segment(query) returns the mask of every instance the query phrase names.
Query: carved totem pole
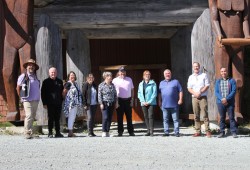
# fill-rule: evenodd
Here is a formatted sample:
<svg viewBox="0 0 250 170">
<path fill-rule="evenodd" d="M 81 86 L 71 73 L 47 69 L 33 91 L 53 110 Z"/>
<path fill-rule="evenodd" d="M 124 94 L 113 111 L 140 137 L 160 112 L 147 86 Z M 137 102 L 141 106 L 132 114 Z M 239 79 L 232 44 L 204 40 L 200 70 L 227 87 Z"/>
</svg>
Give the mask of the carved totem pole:
<svg viewBox="0 0 250 170">
<path fill-rule="evenodd" d="M 19 105 L 18 98 L 16 90 L 16 85 L 17 79 L 19 72 L 19 67 L 23 73 L 24 69 L 22 64 L 29 59 L 35 57 L 33 38 L 33 10 L 34 0 L 0 0 L 3 4 L 4 11 L 5 29 L 4 47 L 3 64 L 3 68 L 2 73 L 3 71 L 4 85 L 6 94 L 8 109 L 7 117 L 7 121 L 14 121 L 19 119 Z"/>
<path fill-rule="evenodd" d="M 241 111 L 241 106 L 242 90 L 244 79 L 244 55 L 243 50 L 245 45 L 249 44 L 250 40 L 248 19 L 249 13 L 248 0 L 209 0 L 209 4 L 211 16 L 212 23 L 215 34 L 216 32 L 217 39 L 215 43 L 214 54 L 216 78 L 220 78 L 220 68 L 224 67 L 228 68 L 229 75 L 235 79 L 237 84 L 237 90 L 235 98 L 235 113 L 238 122 L 242 118 Z"/>
</svg>

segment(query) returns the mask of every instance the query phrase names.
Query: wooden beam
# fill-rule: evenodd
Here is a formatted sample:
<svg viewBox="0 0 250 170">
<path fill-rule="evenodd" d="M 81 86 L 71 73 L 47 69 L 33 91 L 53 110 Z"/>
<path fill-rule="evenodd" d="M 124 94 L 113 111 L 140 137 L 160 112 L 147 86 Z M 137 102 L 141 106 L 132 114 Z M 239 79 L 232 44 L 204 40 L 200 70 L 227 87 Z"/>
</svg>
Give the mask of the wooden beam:
<svg viewBox="0 0 250 170">
<path fill-rule="evenodd" d="M 192 113 L 188 114 L 180 114 L 179 117 L 181 119 L 194 120 L 194 114 Z"/>
<path fill-rule="evenodd" d="M 165 64 L 151 64 L 149 65 L 122 65 L 106 66 L 99 66 L 99 70 L 102 71 L 113 70 L 117 70 L 121 67 L 123 66 L 126 70 L 137 70 L 150 69 L 148 70 L 155 69 L 163 69 L 167 68 L 167 65 Z"/>
<path fill-rule="evenodd" d="M 153 26 L 184 26 L 192 24 L 200 15 L 204 9 L 208 8 L 208 4 L 207 0 L 194 0 L 190 1 L 184 0 L 157 0 L 153 1 L 139 0 L 136 1 L 132 0 L 120 1 L 114 0 L 96 1 L 87 0 L 83 1 L 58 1 L 43 8 L 35 8 L 34 22 L 37 23 L 39 16 L 43 13 L 48 14 L 56 24 L 57 24 L 63 29 L 86 28 L 90 29 L 93 28 L 113 28 L 130 27 Z"/>
</svg>

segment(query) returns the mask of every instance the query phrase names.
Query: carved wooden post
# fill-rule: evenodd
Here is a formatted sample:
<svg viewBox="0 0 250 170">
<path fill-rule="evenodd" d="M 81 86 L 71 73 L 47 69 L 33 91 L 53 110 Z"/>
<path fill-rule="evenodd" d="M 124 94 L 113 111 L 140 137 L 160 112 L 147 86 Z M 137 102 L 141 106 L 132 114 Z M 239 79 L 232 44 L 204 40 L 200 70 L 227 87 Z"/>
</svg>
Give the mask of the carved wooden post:
<svg viewBox="0 0 250 170">
<path fill-rule="evenodd" d="M 171 61 L 171 65 L 172 73 L 173 77 L 177 79 L 180 83 L 182 86 L 184 95 L 183 98 L 183 102 L 184 102 L 180 109 L 180 113 L 183 110 L 188 114 L 192 113 L 192 109 L 191 96 L 188 91 L 187 88 L 187 82 L 189 75 L 192 73 L 191 68 L 192 70 L 191 64 L 192 66 L 191 55 L 190 38 L 191 34 L 192 26 L 189 26 L 184 28 L 180 28 L 177 32 L 171 39 L 171 54 L 172 52 Z"/>
<path fill-rule="evenodd" d="M 63 74 L 62 51 L 62 43 L 59 27 L 51 21 L 49 16 L 44 14 L 40 16 L 37 33 L 36 40 L 36 51 L 37 63 L 40 67 L 41 68 L 37 71 L 37 75 L 42 85 L 43 80 L 47 78 L 48 78 L 48 71 L 50 66 L 53 66 L 57 68 L 58 74 L 58 78 L 63 78 Z M 43 109 L 42 101 L 41 100 L 38 107 L 37 116 L 38 124 L 43 125 L 47 124 L 47 113 L 45 109 Z"/>
<path fill-rule="evenodd" d="M 213 47 L 215 38 L 213 33 L 210 20 L 210 16 L 209 9 L 206 9 L 199 18 L 198 18 L 193 27 L 191 39 L 192 53 L 192 59 L 193 63 L 195 61 L 200 63 L 202 72 L 205 69 L 210 81 L 210 86 L 208 92 L 208 111 L 209 119 L 213 121 L 217 120 L 217 112 L 216 99 L 214 93 L 215 74 L 214 59 Z"/>
<path fill-rule="evenodd" d="M 72 30 L 68 32 L 67 47 L 67 54 L 66 58 L 67 66 L 67 72 L 72 71 L 74 71 L 76 74 L 77 78 L 77 82 L 81 89 L 82 83 L 85 79 L 85 76 L 91 71 L 90 56 L 89 41 L 83 33 L 79 30 Z"/>
</svg>

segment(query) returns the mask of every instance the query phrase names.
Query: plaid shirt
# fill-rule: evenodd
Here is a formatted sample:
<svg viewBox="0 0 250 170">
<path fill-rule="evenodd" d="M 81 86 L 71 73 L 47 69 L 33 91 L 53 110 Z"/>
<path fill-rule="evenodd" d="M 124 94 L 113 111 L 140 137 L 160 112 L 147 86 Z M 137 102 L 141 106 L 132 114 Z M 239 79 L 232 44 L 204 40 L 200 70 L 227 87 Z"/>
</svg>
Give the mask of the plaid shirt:
<svg viewBox="0 0 250 170">
<path fill-rule="evenodd" d="M 220 87 L 221 93 L 222 98 L 226 98 L 228 94 L 229 88 L 228 90 L 229 86 L 228 88 L 229 83 L 229 79 L 223 80 L 225 79 L 221 79 L 220 83 Z"/>
</svg>

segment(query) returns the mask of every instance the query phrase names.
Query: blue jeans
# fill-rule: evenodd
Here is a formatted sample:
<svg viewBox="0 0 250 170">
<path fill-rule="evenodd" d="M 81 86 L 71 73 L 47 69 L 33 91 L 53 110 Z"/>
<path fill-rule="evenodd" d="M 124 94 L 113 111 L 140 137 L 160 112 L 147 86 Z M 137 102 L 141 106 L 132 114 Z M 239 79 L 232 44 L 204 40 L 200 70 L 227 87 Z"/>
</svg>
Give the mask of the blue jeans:
<svg viewBox="0 0 250 170">
<path fill-rule="evenodd" d="M 102 111 L 102 132 L 109 132 L 112 120 L 113 111 L 114 109 L 114 105 L 108 106 L 105 104 L 104 105 L 104 109 L 100 111 Z"/>
<path fill-rule="evenodd" d="M 226 112 L 228 112 L 229 119 L 230 123 L 230 129 L 231 133 L 236 133 L 237 128 L 236 126 L 235 115 L 234 110 L 234 106 L 227 104 L 229 105 L 225 106 L 221 103 L 217 103 L 218 110 L 220 115 L 220 131 L 223 133 L 225 133 L 225 124 L 226 116 Z"/>
<path fill-rule="evenodd" d="M 172 117 L 174 125 L 174 130 L 175 134 L 178 134 L 179 132 L 179 107 L 175 107 L 177 108 L 161 108 L 163 113 L 163 120 L 164 132 L 165 134 L 169 134 L 169 118 L 171 114 L 172 116 Z"/>
</svg>

